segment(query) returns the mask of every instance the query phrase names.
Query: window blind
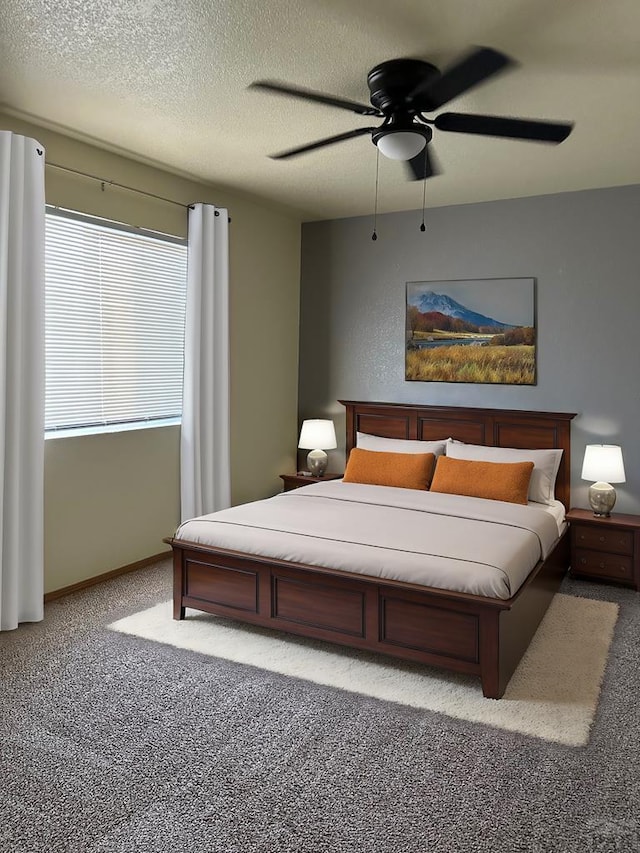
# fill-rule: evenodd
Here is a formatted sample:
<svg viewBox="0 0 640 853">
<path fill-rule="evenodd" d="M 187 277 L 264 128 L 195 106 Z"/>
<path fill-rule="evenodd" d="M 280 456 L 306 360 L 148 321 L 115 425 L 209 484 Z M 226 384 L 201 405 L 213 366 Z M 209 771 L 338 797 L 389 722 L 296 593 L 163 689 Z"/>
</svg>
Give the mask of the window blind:
<svg viewBox="0 0 640 853">
<path fill-rule="evenodd" d="M 54 430 L 173 418 L 181 415 L 187 262 L 186 241 L 113 224 L 70 213 L 48 210 L 46 219 L 45 288 L 46 384 L 45 430 Z"/>
</svg>

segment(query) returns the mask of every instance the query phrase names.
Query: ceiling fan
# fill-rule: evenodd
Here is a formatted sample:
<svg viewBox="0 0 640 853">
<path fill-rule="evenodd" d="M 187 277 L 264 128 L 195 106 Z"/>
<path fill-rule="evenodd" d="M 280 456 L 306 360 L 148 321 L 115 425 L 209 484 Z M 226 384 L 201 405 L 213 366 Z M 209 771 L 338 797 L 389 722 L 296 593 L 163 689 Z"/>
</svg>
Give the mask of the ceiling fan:
<svg viewBox="0 0 640 853">
<path fill-rule="evenodd" d="M 433 135 L 433 130 L 475 134 L 558 144 L 566 139 L 572 130 L 573 124 L 528 119 L 446 112 L 431 118 L 425 116 L 487 79 L 517 64 L 510 58 L 493 48 L 475 47 L 442 72 L 429 62 L 410 58 L 388 60 L 374 67 L 367 75 L 371 106 L 302 88 L 266 80 L 253 82 L 249 87 L 344 109 L 358 114 L 383 119 L 379 126 L 358 128 L 272 155 L 272 159 L 285 159 L 359 136 L 370 135 L 373 143 L 383 155 L 391 159 L 406 161 L 410 180 L 422 180 L 438 173 L 434 159 L 429 153 L 429 143 Z"/>
</svg>

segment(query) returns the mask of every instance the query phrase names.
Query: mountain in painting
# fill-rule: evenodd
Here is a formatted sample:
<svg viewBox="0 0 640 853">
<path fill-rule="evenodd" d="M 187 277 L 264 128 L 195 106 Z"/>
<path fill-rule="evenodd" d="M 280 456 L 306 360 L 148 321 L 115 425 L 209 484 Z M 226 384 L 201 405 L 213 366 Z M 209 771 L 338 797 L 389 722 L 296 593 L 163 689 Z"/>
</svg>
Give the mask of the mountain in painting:
<svg viewBox="0 0 640 853">
<path fill-rule="evenodd" d="M 425 314 L 435 312 L 459 319 L 474 326 L 501 329 L 513 328 L 512 324 L 505 323 L 495 319 L 470 310 L 460 303 L 445 294 L 438 294 L 431 290 L 416 294 L 409 303 L 416 306 L 420 312 Z"/>
</svg>

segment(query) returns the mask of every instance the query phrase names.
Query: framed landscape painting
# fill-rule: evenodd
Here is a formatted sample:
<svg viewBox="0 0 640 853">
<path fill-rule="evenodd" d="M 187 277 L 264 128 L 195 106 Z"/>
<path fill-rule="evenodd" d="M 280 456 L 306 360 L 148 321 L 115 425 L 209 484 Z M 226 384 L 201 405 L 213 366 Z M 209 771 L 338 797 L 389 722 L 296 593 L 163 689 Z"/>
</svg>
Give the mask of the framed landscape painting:
<svg viewBox="0 0 640 853">
<path fill-rule="evenodd" d="M 535 279 L 531 278 L 504 278 L 451 281 L 426 281 L 406 282 L 406 323 L 405 380 L 419 381 L 536 385 Z"/>
</svg>

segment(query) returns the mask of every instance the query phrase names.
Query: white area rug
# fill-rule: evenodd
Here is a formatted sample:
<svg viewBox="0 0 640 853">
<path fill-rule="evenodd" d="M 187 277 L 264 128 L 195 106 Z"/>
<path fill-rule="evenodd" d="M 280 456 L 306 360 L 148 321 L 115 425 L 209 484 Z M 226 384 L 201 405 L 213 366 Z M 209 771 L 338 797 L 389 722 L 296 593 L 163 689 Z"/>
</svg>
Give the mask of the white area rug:
<svg viewBox="0 0 640 853">
<path fill-rule="evenodd" d="M 571 746 L 587 744 L 595 713 L 618 612 L 617 604 L 557 594 L 526 653 L 508 686 L 504 698 L 498 701 L 483 698 L 479 679 L 453 674 L 274 632 L 190 610 L 185 621 L 172 620 L 172 603 L 166 602 L 113 623 L 111 629 L 139 637 L 365 695 L 432 711 L 473 722 L 491 725 Z"/>
</svg>

